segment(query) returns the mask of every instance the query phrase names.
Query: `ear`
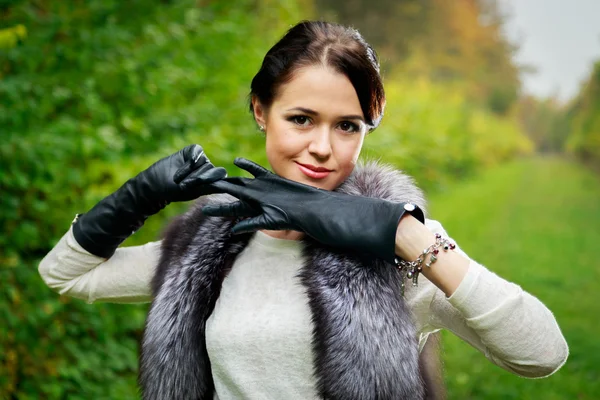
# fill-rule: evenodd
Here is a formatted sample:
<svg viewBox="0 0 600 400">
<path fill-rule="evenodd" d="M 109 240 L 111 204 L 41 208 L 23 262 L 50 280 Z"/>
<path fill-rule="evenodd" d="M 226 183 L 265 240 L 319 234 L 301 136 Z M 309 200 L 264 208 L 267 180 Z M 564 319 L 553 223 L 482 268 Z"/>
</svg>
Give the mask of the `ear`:
<svg viewBox="0 0 600 400">
<path fill-rule="evenodd" d="M 253 108 L 254 116 L 256 123 L 260 126 L 265 127 L 266 125 L 267 115 L 267 111 L 265 107 L 264 107 L 256 96 L 252 96 L 252 100 L 251 98 Z"/>
</svg>

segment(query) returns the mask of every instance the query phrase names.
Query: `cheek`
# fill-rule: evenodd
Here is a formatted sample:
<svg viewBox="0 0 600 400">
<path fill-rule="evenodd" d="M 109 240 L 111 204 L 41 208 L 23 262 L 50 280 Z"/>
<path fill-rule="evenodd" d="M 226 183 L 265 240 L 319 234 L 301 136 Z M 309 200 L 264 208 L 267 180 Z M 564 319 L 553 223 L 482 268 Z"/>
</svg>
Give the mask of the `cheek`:
<svg viewBox="0 0 600 400">
<path fill-rule="evenodd" d="M 277 147 L 277 144 L 270 135 L 267 135 L 265 139 L 265 147 L 266 155 L 267 159 L 273 170 L 277 173 L 278 168 L 277 167 L 278 163 L 278 159 L 280 154 Z"/>
<path fill-rule="evenodd" d="M 266 135 L 265 141 L 265 149 L 267 158 L 274 172 L 284 176 L 286 172 L 282 170 L 286 167 L 286 162 L 291 158 L 295 157 L 302 150 L 302 144 L 293 133 L 286 131 L 285 126 L 278 126 L 275 124 L 271 124 Z"/>
<path fill-rule="evenodd" d="M 364 134 L 359 137 L 353 140 L 346 141 L 339 143 L 336 153 L 336 156 L 338 164 L 343 171 L 349 175 L 352 171 L 357 161 L 361 151 L 364 138 Z"/>
</svg>

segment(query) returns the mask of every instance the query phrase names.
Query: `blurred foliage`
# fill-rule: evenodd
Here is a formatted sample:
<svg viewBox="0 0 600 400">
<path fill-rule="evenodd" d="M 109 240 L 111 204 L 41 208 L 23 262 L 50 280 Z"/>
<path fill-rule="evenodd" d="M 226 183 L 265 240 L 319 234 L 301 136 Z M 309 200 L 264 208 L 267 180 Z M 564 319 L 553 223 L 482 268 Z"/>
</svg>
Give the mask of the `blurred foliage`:
<svg viewBox="0 0 600 400">
<path fill-rule="evenodd" d="M 19 42 L 25 39 L 27 35 L 27 31 L 24 25 L 19 24 L 13 27 L 4 29 L 0 29 L 0 49 L 7 48 L 12 48 L 16 46 Z"/>
<path fill-rule="evenodd" d="M 248 86 L 266 51 L 291 24 L 314 14 L 312 1 L 238 0 L 232 2 L 180 0 L 150 1 L 87 0 L 63 1 L 36 0 L 0 2 L 0 37 L 4 39 L 0 56 L 0 226 L 0 399 L 70 398 L 122 399 L 136 397 L 137 346 L 147 306 L 98 304 L 94 306 L 53 293 L 40 279 L 36 265 L 68 229 L 75 213 L 83 212 L 148 165 L 190 143 L 202 143 L 213 162 L 237 174 L 231 163 L 235 156 L 244 156 L 266 165 L 263 140 L 247 110 Z M 412 74 L 408 65 L 433 68 L 432 61 L 416 54 L 397 66 L 388 65 L 386 76 L 388 106 L 382 126 L 367 138 L 365 154 L 392 162 L 416 177 L 423 188 L 431 190 L 483 167 L 532 150 L 531 142 L 523 136 L 515 119 L 489 105 L 490 85 L 481 88 L 483 95 L 475 93 L 470 71 L 458 79 L 440 79 L 434 73 Z M 145 226 L 124 243 L 131 246 L 155 240 L 169 218 L 183 211 L 185 204 L 174 204 L 146 222 Z M 472 25 L 479 8 L 464 12 Z M 429 19 L 419 22 L 426 31 L 432 29 Z M 476 34 L 468 46 L 477 46 L 481 37 Z M 494 49 L 493 41 L 482 43 L 482 49 Z M 489 84 L 498 76 L 491 70 Z M 456 19 L 453 26 L 462 29 L 462 23 Z M 505 47 L 497 53 L 508 58 Z M 460 51 L 454 57 L 468 57 Z"/>
<path fill-rule="evenodd" d="M 570 124 L 570 133 L 566 144 L 567 150 L 584 160 L 600 166 L 600 60 L 595 64 L 588 79 L 582 87 L 579 94 L 567 112 Z"/>
<path fill-rule="evenodd" d="M 578 159 L 596 167 L 600 166 L 600 60 L 591 67 L 591 73 L 581 86 L 578 94 L 566 104 L 561 104 L 554 98 L 541 99 L 525 96 L 520 99 L 517 107 L 515 108 L 518 120 L 522 123 L 524 130 L 536 145 L 539 151 L 556 152 L 566 151 Z"/>
<path fill-rule="evenodd" d="M 355 25 L 375 47 L 381 56 L 384 69 L 395 67 L 398 63 L 402 64 L 405 74 L 415 77 L 425 77 L 434 82 L 444 84 L 461 82 L 461 91 L 468 99 L 484 105 L 490 110 L 501 115 L 508 113 L 518 97 L 520 87 L 519 68 L 514 62 L 513 55 L 517 49 L 514 43 L 509 42 L 502 31 L 507 16 L 503 15 L 496 0 L 379 0 L 375 2 L 368 0 L 317 0 L 324 14 L 337 16 L 341 22 Z"/>
<path fill-rule="evenodd" d="M 68 228 L 75 212 L 84 212 L 134 174 L 189 143 L 199 142 L 208 148 L 215 163 L 230 164 L 236 155 L 244 154 L 267 161 L 254 155 L 261 153 L 262 141 L 246 110 L 247 88 L 267 49 L 297 17 L 301 2 L 235 0 L 235 5 L 217 1 L 150 1 L 93 0 L 72 2 L 40 1 L 21 2 L 3 13 L 3 26 L 27 26 L 28 37 L 16 46 L 2 52 L 0 62 L 0 210 L 0 363 L 0 399 L 67 398 L 71 399 L 134 398 L 136 393 L 137 345 L 145 314 L 146 306 L 92 305 L 57 295 L 47 288 L 38 275 L 37 264 Z M 158 217 L 127 241 L 132 244 L 155 240 L 166 217 Z M 172 207 L 165 212 L 172 214 L 183 208 Z"/>
<path fill-rule="evenodd" d="M 528 137 L 535 143 L 538 152 L 557 153 L 562 152 L 564 148 L 566 139 L 569 129 L 569 121 L 565 105 L 559 103 L 554 98 L 540 99 L 530 96 L 522 96 L 519 100 L 518 104 L 515 108 L 516 115 Z"/>
<path fill-rule="evenodd" d="M 380 159 L 398 166 L 416 178 L 420 186 L 429 191 L 441 190 L 458 178 L 465 178 L 481 168 L 493 165 L 510 159 L 516 156 L 531 154 L 534 150 L 533 144 L 523 133 L 517 121 L 497 116 L 485 107 L 469 101 L 460 86 L 444 85 L 435 84 L 425 79 L 409 81 L 401 74 L 386 81 L 387 108 L 386 114 L 380 127 L 366 139 L 364 153 L 367 157 Z"/>
</svg>

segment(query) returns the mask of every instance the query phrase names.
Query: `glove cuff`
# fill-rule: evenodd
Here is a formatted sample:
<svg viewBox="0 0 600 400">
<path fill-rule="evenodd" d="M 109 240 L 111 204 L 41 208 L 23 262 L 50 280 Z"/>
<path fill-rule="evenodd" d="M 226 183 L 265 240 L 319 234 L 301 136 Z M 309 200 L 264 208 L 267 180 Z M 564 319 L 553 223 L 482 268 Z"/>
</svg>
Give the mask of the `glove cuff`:
<svg viewBox="0 0 600 400">
<path fill-rule="evenodd" d="M 160 210 L 161 204 L 151 208 L 139 188 L 136 181 L 131 179 L 115 192 L 103 199 L 86 213 L 77 215 L 73 221 L 73 234 L 78 243 L 86 250 L 92 254 L 106 258 L 111 258 L 118 246 L 142 226 L 149 215 Z"/>
<path fill-rule="evenodd" d="M 423 224 L 425 224 L 425 216 L 423 211 L 420 207 L 413 203 L 407 202 L 408 203 L 403 203 L 402 206 L 404 211 L 398 220 L 398 224 L 400 220 L 400 219 L 405 213 L 409 213 Z"/>
<path fill-rule="evenodd" d="M 420 207 L 413 203 L 408 202 L 406 203 L 399 203 L 396 205 L 398 212 L 397 217 L 393 222 L 395 223 L 390 228 L 390 232 L 387 236 L 384 250 L 382 256 L 385 260 L 393 264 L 394 264 L 397 257 L 395 252 L 396 246 L 396 232 L 401 219 L 406 213 L 410 214 L 422 223 L 425 224 L 425 216 L 423 211 Z"/>
<path fill-rule="evenodd" d="M 98 224 L 93 221 L 88 222 L 86 219 L 87 214 L 77 214 L 72 223 L 73 235 L 78 244 L 91 254 L 108 259 L 113 255 L 121 243 L 143 225 L 143 220 L 137 228 L 124 230 L 122 224 L 119 230 L 121 234 L 117 234 L 114 230 L 111 235 L 104 231 L 108 227 L 106 223 L 102 225 Z"/>
</svg>

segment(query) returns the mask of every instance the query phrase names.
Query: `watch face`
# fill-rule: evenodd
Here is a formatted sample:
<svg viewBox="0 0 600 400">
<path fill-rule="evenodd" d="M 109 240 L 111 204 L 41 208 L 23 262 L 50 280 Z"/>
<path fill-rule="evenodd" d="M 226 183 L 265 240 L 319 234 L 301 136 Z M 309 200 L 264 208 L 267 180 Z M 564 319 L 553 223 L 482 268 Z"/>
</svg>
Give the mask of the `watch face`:
<svg viewBox="0 0 600 400">
<path fill-rule="evenodd" d="M 411 203 L 407 203 L 404 205 L 404 209 L 409 212 L 411 212 L 415 210 L 415 205 Z"/>
</svg>

